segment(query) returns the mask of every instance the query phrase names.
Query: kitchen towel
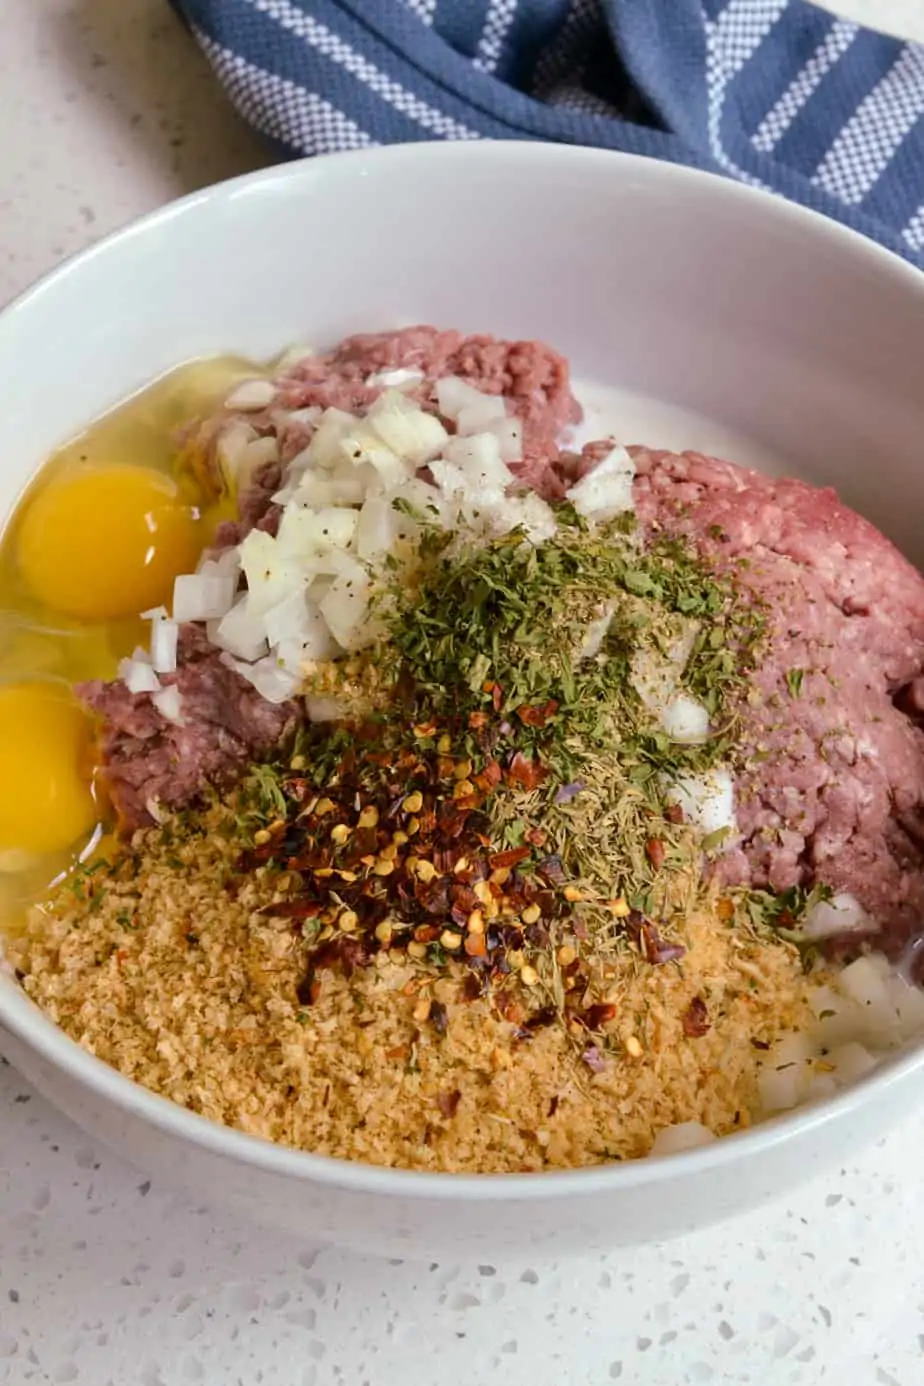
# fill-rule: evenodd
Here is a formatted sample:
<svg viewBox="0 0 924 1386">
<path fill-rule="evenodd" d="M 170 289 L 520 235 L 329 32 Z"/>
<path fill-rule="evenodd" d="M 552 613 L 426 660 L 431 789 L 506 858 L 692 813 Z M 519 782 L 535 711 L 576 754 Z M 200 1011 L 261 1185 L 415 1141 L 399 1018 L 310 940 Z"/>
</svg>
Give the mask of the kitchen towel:
<svg viewBox="0 0 924 1386">
<path fill-rule="evenodd" d="M 418 140 L 517 138 L 589 145 L 642 154 L 700 167 L 788 197 L 837 219 L 924 267 L 924 47 L 879 34 L 800 0 L 171 0 L 187 22 L 240 113 L 289 155 L 316 154 Z"/>
</svg>

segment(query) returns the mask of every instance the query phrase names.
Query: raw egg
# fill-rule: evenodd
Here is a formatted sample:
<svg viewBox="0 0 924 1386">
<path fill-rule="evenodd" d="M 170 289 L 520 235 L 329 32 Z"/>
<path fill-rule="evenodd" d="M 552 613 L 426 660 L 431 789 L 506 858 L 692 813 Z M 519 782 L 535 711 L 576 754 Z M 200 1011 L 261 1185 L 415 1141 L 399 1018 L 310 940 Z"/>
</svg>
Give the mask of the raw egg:
<svg viewBox="0 0 924 1386">
<path fill-rule="evenodd" d="M 0 684 L 0 852 L 48 853 L 63 850 L 91 832 L 97 817 L 90 781 L 91 737 L 89 720 L 63 684 L 36 681 Z"/>
<path fill-rule="evenodd" d="M 102 621 L 135 614 L 170 601 L 174 577 L 195 568 L 203 540 L 198 512 L 182 500 L 175 482 L 167 475 L 142 466 L 117 464 L 73 468 L 50 480 L 28 504 L 18 534 L 19 569 L 32 595 L 52 610 L 79 618 Z"/>
</svg>

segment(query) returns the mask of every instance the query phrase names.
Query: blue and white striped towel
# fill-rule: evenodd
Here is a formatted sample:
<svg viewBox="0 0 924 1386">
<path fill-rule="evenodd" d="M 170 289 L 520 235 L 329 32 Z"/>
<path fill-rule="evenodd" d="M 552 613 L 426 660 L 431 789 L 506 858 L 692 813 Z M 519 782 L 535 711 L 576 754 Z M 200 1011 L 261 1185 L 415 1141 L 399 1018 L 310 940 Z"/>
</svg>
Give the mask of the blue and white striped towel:
<svg viewBox="0 0 924 1386">
<path fill-rule="evenodd" d="M 924 267 L 924 47 L 874 33 L 800 0 L 174 0 L 240 112 L 289 154 L 311 154 L 423 139 L 522 138 L 602 146 L 699 166 L 780 193 L 860 230 Z"/>
</svg>

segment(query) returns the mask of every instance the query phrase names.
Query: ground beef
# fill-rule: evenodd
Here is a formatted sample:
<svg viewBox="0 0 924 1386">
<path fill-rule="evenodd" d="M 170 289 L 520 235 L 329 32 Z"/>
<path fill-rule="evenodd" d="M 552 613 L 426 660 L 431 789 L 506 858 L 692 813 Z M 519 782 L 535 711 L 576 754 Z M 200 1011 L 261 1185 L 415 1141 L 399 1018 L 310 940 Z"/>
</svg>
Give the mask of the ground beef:
<svg viewBox="0 0 924 1386">
<path fill-rule="evenodd" d="M 329 355 L 304 359 L 282 378 L 282 403 L 292 409 L 315 405 L 353 410 L 367 407 L 381 390 L 364 384 L 368 376 L 400 368 L 422 370 L 426 382 L 411 394 L 423 406 L 435 409 L 434 382 L 448 374 L 460 377 L 485 394 L 505 396 L 524 425 L 524 462 L 513 466 L 529 484 L 541 490 L 550 459 L 558 457 L 558 441 L 563 428 L 580 420 L 581 410 L 571 391 L 568 361 L 538 341 L 507 342 L 488 336 L 465 336 L 459 332 L 420 326 L 392 332 L 359 335 L 346 339 Z"/>
<path fill-rule="evenodd" d="M 779 889 L 821 881 L 854 894 L 886 929 L 893 953 L 919 923 L 924 910 L 924 734 L 918 726 L 924 682 L 924 579 L 873 526 L 840 503 L 834 491 L 770 477 L 691 452 L 679 455 L 636 449 L 636 507 L 643 526 L 684 535 L 722 568 L 731 569 L 765 608 L 771 624 L 770 654 L 754 676 L 752 698 L 742 709 L 744 737 L 752 762 L 735 780 L 741 843 L 721 863 L 725 879 Z"/>
<path fill-rule="evenodd" d="M 298 715 L 294 704 L 274 705 L 265 701 L 248 682 L 223 664 L 219 652 L 209 645 L 203 629 L 189 624 L 181 628 L 177 673 L 163 676 L 162 684 L 180 689 L 183 725 L 168 722 L 158 711 L 147 694 L 132 695 L 121 681 L 85 683 L 78 688 L 79 697 L 101 719 L 101 745 L 104 786 L 123 827 L 132 828 L 152 823 L 157 803 L 172 808 L 189 802 L 208 782 L 223 783 L 234 779 L 248 763 L 277 744 Z"/>
</svg>

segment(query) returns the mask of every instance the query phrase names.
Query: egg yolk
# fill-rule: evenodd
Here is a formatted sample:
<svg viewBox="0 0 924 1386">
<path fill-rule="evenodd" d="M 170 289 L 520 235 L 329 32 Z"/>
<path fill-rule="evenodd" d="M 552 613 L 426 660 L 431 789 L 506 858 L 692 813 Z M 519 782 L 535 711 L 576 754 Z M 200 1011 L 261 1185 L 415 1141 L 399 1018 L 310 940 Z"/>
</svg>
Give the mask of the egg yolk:
<svg viewBox="0 0 924 1386">
<path fill-rule="evenodd" d="M 90 729 L 88 719 L 63 685 L 36 682 L 0 685 L 0 851 L 15 849 L 37 854 L 62 850 L 88 834 L 98 818 L 90 786 Z"/>
<path fill-rule="evenodd" d="M 104 620 L 133 615 L 170 601 L 174 577 L 194 569 L 202 546 L 201 525 L 195 510 L 182 502 L 172 478 L 142 466 L 112 465 L 72 470 L 49 482 L 27 506 L 18 537 L 19 568 L 33 596 L 56 611 L 83 619 Z"/>
</svg>

